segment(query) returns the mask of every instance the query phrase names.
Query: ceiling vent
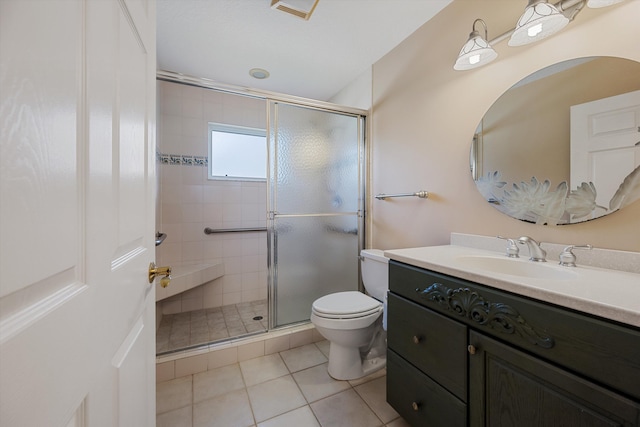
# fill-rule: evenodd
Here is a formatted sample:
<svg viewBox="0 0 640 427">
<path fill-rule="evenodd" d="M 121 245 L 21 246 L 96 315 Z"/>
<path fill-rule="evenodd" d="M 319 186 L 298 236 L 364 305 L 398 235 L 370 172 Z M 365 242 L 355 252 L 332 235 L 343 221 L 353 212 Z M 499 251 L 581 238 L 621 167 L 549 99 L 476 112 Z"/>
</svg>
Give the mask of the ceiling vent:
<svg viewBox="0 0 640 427">
<path fill-rule="evenodd" d="M 303 19 L 308 21 L 320 0 L 288 0 L 284 1 L 280 0 L 271 0 L 271 8 L 279 10 Z"/>
</svg>

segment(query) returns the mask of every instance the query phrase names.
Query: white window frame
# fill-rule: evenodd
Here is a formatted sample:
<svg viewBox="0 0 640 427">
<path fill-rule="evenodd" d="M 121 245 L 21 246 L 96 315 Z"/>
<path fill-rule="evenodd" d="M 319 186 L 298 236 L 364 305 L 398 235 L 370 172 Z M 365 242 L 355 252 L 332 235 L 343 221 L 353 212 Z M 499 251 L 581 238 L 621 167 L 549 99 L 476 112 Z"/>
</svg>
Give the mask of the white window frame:
<svg viewBox="0 0 640 427">
<path fill-rule="evenodd" d="M 263 129 L 239 126 L 209 122 L 208 127 L 208 180 L 250 181 L 265 182 L 267 165 L 265 160 L 264 168 L 265 178 L 253 177 L 213 175 L 213 169 L 212 146 L 212 132 L 220 132 L 264 137 L 264 142 L 265 158 L 267 155 L 266 131 Z"/>
</svg>

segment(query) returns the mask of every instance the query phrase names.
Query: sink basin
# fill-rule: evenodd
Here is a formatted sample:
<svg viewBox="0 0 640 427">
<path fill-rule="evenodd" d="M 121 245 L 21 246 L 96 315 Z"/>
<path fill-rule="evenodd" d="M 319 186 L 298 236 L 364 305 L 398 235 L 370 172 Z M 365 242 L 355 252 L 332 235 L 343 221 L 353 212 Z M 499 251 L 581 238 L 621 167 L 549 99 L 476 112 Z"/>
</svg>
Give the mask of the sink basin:
<svg viewBox="0 0 640 427">
<path fill-rule="evenodd" d="M 576 278 L 577 274 L 568 267 L 561 267 L 545 263 L 535 262 L 518 258 L 502 258 L 487 256 L 460 256 L 455 259 L 466 267 L 485 271 L 497 274 L 504 274 L 532 278 L 542 279 L 565 280 Z"/>
</svg>

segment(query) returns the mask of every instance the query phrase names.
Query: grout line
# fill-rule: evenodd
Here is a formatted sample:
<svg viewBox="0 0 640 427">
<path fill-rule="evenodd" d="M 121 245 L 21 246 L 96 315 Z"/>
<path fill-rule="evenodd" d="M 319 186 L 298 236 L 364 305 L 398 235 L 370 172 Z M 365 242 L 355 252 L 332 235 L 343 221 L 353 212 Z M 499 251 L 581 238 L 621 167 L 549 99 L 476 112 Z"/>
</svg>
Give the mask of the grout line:
<svg viewBox="0 0 640 427">
<path fill-rule="evenodd" d="M 373 408 L 362 395 L 358 392 L 357 387 L 378 379 L 383 377 L 378 377 L 364 383 L 358 384 L 358 386 L 353 386 L 353 389 L 355 392 L 360 398 L 364 403 L 378 419 L 381 422 L 383 426 L 387 424 L 384 422 Z"/>
<path fill-rule="evenodd" d="M 247 397 L 247 400 L 249 404 L 249 408 L 254 422 L 253 423 L 254 426 L 257 426 L 258 423 L 253 409 L 250 396 L 248 392 L 248 388 L 244 373 L 241 366 L 240 361 L 239 361 L 235 363 L 237 363 L 244 386 L 244 390 Z"/>
<path fill-rule="evenodd" d="M 192 391 L 191 406 L 191 426 L 193 427 L 195 420 L 195 376 L 193 373 L 191 376 Z"/>
</svg>

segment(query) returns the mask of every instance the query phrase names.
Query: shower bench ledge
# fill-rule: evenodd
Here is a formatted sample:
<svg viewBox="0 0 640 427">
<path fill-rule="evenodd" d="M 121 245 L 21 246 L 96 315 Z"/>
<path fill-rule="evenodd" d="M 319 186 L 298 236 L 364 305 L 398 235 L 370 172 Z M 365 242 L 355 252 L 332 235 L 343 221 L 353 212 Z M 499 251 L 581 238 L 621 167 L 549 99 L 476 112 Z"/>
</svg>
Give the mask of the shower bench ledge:
<svg viewBox="0 0 640 427">
<path fill-rule="evenodd" d="M 160 287 L 160 279 L 156 279 L 155 283 L 156 291 L 156 302 L 186 291 L 216 279 L 224 275 L 224 263 L 210 263 L 206 264 L 198 264 L 173 267 L 172 271 L 170 284 L 165 288 Z"/>
</svg>

